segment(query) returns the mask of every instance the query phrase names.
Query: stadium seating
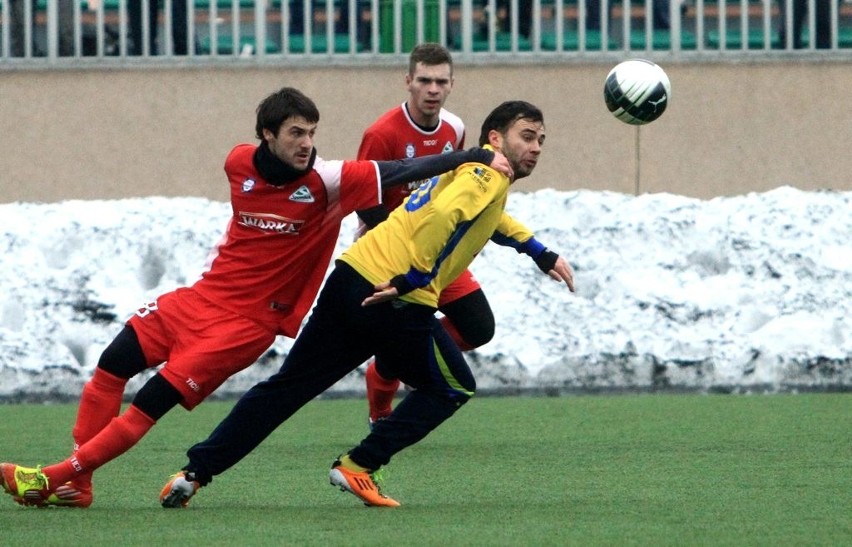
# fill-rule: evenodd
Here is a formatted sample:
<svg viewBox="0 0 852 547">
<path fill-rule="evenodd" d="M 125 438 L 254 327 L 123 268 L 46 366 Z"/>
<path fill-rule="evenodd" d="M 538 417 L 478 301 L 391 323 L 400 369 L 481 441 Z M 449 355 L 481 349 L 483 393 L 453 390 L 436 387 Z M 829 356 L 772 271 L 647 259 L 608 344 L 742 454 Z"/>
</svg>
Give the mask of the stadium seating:
<svg viewBox="0 0 852 547">
<path fill-rule="evenodd" d="M 644 49 L 661 50 L 670 50 L 673 46 L 671 32 L 667 30 L 654 29 L 650 37 L 650 44 L 648 36 L 644 30 L 632 30 L 630 36 L 630 48 L 638 50 Z M 681 38 L 680 47 L 684 50 L 694 50 L 697 46 L 697 41 L 695 33 L 685 29 L 681 31 Z"/>
<path fill-rule="evenodd" d="M 495 51 L 512 51 L 512 37 L 510 33 L 506 32 L 497 32 L 495 35 Z M 476 35 L 473 40 L 472 47 L 473 52 L 478 52 L 489 51 L 490 46 L 488 37 Z M 518 51 L 532 51 L 532 44 L 529 39 L 519 35 L 518 38 Z M 454 46 L 457 50 L 461 50 L 461 40 L 456 40 Z"/>
<path fill-rule="evenodd" d="M 762 49 L 766 46 L 764 32 L 760 29 L 750 29 L 746 36 L 746 49 Z M 727 29 L 726 34 L 725 47 L 728 49 L 739 49 L 743 48 L 743 36 L 739 28 L 735 29 Z M 707 33 L 707 47 L 715 49 L 720 48 L 722 40 L 720 31 L 716 30 L 712 30 Z M 777 47 L 779 40 L 778 33 L 774 31 L 769 34 L 769 47 Z"/>
<path fill-rule="evenodd" d="M 765 49 L 765 37 L 762 29 L 750 29 L 747 34 L 746 49 Z M 726 33 L 725 47 L 728 49 L 743 49 L 742 35 L 738 27 L 737 29 L 728 29 Z M 852 48 L 852 28 L 840 28 L 838 35 L 838 48 Z M 719 48 L 721 44 L 721 33 L 717 30 L 712 30 L 707 33 L 707 46 L 714 49 Z M 769 37 L 769 48 L 783 48 L 777 31 L 773 29 Z M 809 40 L 810 33 L 808 28 L 804 28 L 802 34 L 803 43 L 807 47 Z"/>
<path fill-rule="evenodd" d="M 328 42 L 326 34 L 315 34 L 311 36 L 311 53 L 328 53 Z M 333 51 L 336 53 L 346 53 L 350 51 L 350 36 L 347 34 L 334 34 Z M 306 40 L 304 35 L 298 34 L 289 36 L 289 51 L 295 53 L 304 53 L 306 46 Z M 356 45 L 359 51 L 364 49 Z"/>
<path fill-rule="evenodd" d="M 575 51 L 579 50 L 580 38 L 579 33 L 575 30 L 571 30 L 563 32 L 563 51 Z M 587 30 L 585 36 L 586 40 L 585 45 L 586 50 L 594 51 L 601 50 L 602 38 L 602 33 L 598 30 Z M 541 49 L 547 51 L 555 51 L 557 48 L 557 35 L 553 32 L 547 32 L 541 34 Z M 607 48 L 611 50 L 620 47 L 614 37 L 610 35 L 607 41 Z"/>
<path fill-rule="evenodd" d="M 230 55 L 234 54 L 234 41 L 232 35 L 219 35 L 217 38 L 217 44 L 216 53 L 222 55 Z M 243 52 L 251 55 L 257 48 L 257 44 L 254 36 L 240 36 L 238 41 L 239 45 L 239 49 L 238 53 Z M 199 42 L 199 53 L 204 54 L 208 54 L 212 52 L 211 36 L 204 36 Z M 279 48 L 275 42 L 267 39 L 265 53 L 275 53 L 279 51 Z"/>
<path fill-rule="evenodd" d="M 680 49 L 687 51 L 699 49 L 710 50 L 746 50 L 785 49 L 778 37 L 779 0 L 746 0 L 686 0 L 681 19 Z M 440 13 L 447 14 L 446 27 L 450 50 L 460 51 L 462 47 L 461 30 L 461 0 L 446 0 L 445 10 L 440 10 L 440 0 L 423 0 L 421 13 L 415 0 L 376 0 L 377 20 L 365 12 L 359 13 L 356 52 L 371 52 L 370 40 L 374 37 L 368 26 L 372 23 L 378 25 L 376 50 L 381 53 L 408 53 L 420 35 L 423 40 L 436 41 L 440 39 Z M 256 51 L 255 18 L 258 0 L 193 0 L 195 11 L 194 31 L 198 39 L 197 54 L 208 54 L 213 51 L 223 55 L 232 55 L 244 51 Z M 582 49 L 578 30 L 580 11 L 579 0 L 563 0 L 561 10 L 556 10 L 556 0 L 540 0 L 539 42 L 536 48 L 544 52 L 563 51 L 599 51 L 603 49 L 601 31 L 587 30 Z M 654 30 L 647 34 L 645 28 L 645 0 L 630 0 L 629 14 L 624 11 L 626 0 L 614 0 L 611 11 L 612 19 L 606 45 L 606 50 L 667 51 L 673 47 L 671 31 Z M 490 52 L 492 44 L 495 52 L 513 52 L 513 37 L 504 24 L 498 25 L 492 43 L 484 29 L 489 18 L 486 0 L 474 0 L 472 17 L 472 52 Z M 265 0 L 266 36 L 265 53 L 280 53 L 286 41 L 288 53 L 305 53 L 307 42 L 300 29 L 286 40 L 282 36 L 282 0 Z M 97 4 L 105 13 L 104 26 L 117 33 L 119 26 L 118 10 L 121 0 L 78 0 L 82 8 L 83 33 L 91 33 L 98 22 L 91 10 Z M 314 12 L 310 52 L 314 54 L 328 53 L 326 5 L 331 1 L 337 6 L 348 0 L 313 0 Z M 839 4 L 838 49 L 852 49 L 852 0 L 844 0 Z M 34 0 L 37 10 L 36 25 L 43 28 L 37 34 L 41 52 L 46 51 L 44 27 L 48 0 Z M 351 53 L 349 35 L 336 28 L 331 52 L 341 54 Z M 535 48 L 531 39 L 519 34 L 514 38 L 517 51 L 530 52 Z M 630 17 L 630 33 L 628 43 L 624 45 L 624 16 Z M 561 18 L 562 42 L 558 48 L 556 34 L 557 18 Z M 214 23 L 218 30 L 215 45 L 211 44 L 210 31 Z M 765 37 L 764 16 L 768 9 L 769 35 Z M 395 29 L 394 25 L 397 13 L 401 14 L 401 29 Z M 239 35 L 236 46 L 241 50 L 234 52 L 234 33 Z M 809 41 L 807 27 L 803 33 L 806 48 Z M 740 29 L 744 19 L 748 25 L 744 34 Z M 421 29 L 417 25 L 419 13 L 423 17 Z M 727 21 L 720 32 L 720 16 Z M 215 20 L 211 18 L 211 9 L 215 6 Z"/>
</svg>

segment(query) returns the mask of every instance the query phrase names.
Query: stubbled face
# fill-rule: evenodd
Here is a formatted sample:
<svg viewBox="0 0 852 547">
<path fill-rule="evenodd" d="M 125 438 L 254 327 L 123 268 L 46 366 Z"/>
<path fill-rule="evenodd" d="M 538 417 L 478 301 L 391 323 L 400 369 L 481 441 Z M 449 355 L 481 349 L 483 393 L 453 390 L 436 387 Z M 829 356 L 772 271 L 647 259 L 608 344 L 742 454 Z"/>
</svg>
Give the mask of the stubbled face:
<svg viewBox="0 0 852 547">
<path fill-rule="evenodd" d="M 451 91 L 453 83 L 450 64 L 426 65 L 422 63 L 417 63 L 413 74 L 406 74 L 406 85 L 409 92 L 408 109 L 412 117 L 417 124 L 427 127 L 436 126 L 439 120 L 439 113 Z"/>
<path fill-rule="evenodd" d="M 545 138 L 545 128 L 543 123 L 522 118 L 515 121 L 504 134 L 492 130 L 490 137 L 490 142 L 494 148 L 500 151 L 506 156 L 513 168 L 516 180 L 530 175 L 537 164 Z"/>
<path fill-rule="evenodd" d="M 264 137 L 272 153 L 282 161 L 298 170 L 304 170 L 308 166 L 314 144 L 314 138 L 318 123 L 309 122 L 301 116 L 294 116 L 285 120 L 280 127 L 277 136 L 268 130 L 264 129 Z"/>
</svg>

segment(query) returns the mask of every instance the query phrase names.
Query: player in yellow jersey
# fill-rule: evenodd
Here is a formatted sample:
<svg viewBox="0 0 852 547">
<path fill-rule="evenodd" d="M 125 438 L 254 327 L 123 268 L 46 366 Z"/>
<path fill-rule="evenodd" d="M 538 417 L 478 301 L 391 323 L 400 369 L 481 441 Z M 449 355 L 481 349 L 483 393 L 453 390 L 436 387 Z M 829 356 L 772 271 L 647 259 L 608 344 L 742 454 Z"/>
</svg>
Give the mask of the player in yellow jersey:
<svg viewBox="0 0 852 547">
<path fill-rule="evenodd" d="M 441 44 L 425 42 L 417 45 L 411 51 L 405 80 L 408 98 L 382 115 L 364 131 L 357 158 L 384 161 L 446 153 L 456 149 L 463 149 L 466 132 L 463 119 L 443 108 L 453 88 L 454 74 L 452 54 Z M 488 344 L 495 334 L 495 318 L 484 291 L 469 268 L 442 289 L 437 306 L 441 324 L 463 352 Z M 372 358 L 364 370 L 370 425 L 390 414 L 401 381 L 382 376 L 383 363 Z M 552 268 L 553 253 L 545 251 L 545 245 L 534 238 L 528 229 L 506 218 L 503 225 L 514 237 L 496 233 L 492 240 L 527 254 L 547 272 Z M 391 212 L 425 181 L 417 181 L 406 185 L 391 186 L 383 190 L 381 205 L 357 212 L 360 220 L 359 235 L 385 220 Z"/>
<path fill-rule="evenodd" d="M 466 268 L 498 228 L 512 237 L 512 226 L 504 226 L 504 209 L 512 179 L 483 164 L 467 163 L 417 190 L 383 222 L 362 236 L 340 257 L 320 294 L 314 310 L 277 374 L 249 389 L 207 439 L 188 450 L 190 463 L 165 486 L 160 501 L 176 497 L 176 490 L 184 489 L 180 496 L 185 502 L 198 488 L 242 459 L 292 414 L 374 354 L 385 362 L 385 372 L 413 387 L 387 418 L 379 420 L 363 442 L 333 463 L 329 481 L 372 506 L 399 506 L 398 502 L 381 494 L 371 474 L 390 461 L 393 455 L 420 440 L 457 411 L 475 392 L 475 381 L 462 353 L 434 316 L 441 289 Z M 545 137 L 543 115 L 538 108 L 524 101 L 509 101 L 498 106 L 483 123 L 479 144 L 503 153 L 510 162 L 516 179 L 529 175 L 537 163 Z M 549 274 L 573 290 L 573 272 L 566 261 L 552 253 Z"/>
</svg>

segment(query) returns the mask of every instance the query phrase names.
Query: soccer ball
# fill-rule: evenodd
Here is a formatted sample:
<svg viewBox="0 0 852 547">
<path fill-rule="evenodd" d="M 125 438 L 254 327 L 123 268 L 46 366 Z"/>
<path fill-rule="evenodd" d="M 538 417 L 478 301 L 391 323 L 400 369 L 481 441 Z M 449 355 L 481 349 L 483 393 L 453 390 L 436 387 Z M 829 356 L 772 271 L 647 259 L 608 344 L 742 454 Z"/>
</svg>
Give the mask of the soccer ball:
<svg viewBox="0 0 852 547">
<path fill-rule="evenodd" d="M 604 86 L 604 97 L 607 108 L 620 121 L 634 125 L 642 125 L 654 121 L 664 113 L 671 97 L 671 83 L 665 71 L 655 63 L 642 59 L 633 59 L 619 63 L 607 75 Z"/>
</svg>

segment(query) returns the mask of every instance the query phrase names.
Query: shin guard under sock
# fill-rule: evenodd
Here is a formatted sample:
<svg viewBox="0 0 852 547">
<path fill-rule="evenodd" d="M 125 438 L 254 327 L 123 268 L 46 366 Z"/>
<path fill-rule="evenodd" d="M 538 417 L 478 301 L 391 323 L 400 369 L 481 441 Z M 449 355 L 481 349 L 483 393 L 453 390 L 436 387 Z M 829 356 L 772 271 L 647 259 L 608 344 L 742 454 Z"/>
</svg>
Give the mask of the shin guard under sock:
<svg viewBox="0 0 852 547">
<path fill-rule="evenodd" d="M 90 440 L 114 419 L 119 413 L 127 380 L 113 375 L 103 369 L 98 367 L 89 381 L 85 385 L 82 392 L 75 424 L 72 431 L 75 452 L 81 446 Z M 91 482 L 91 471 L 78 476 L 74 480 L 75 485 L 85 488 L 90 488 Z"/>
<path fill-rule="evenodd" d="M 132 404 L 124 414 L 114 419 L 94 437 L 82 446 L 69 458 L 60 463 L 45 467 L 41 470 L 47 476 L 51 489 L 82 475 L 89 474 L 106 463 L 116 458 L 131 448 L 147 433 L 156 422 Z"/>
<path fill-rule="evenodd" d="M 75 424 L 72 431 L 74 441 L 77 447 L 81 446 L 90 440 L 114 419 L 119 413 L 127 380 L 113 375 L 100 368 L 96 368 L 93 377 L 85 385 L 82 392 Z"/>
</svg>

